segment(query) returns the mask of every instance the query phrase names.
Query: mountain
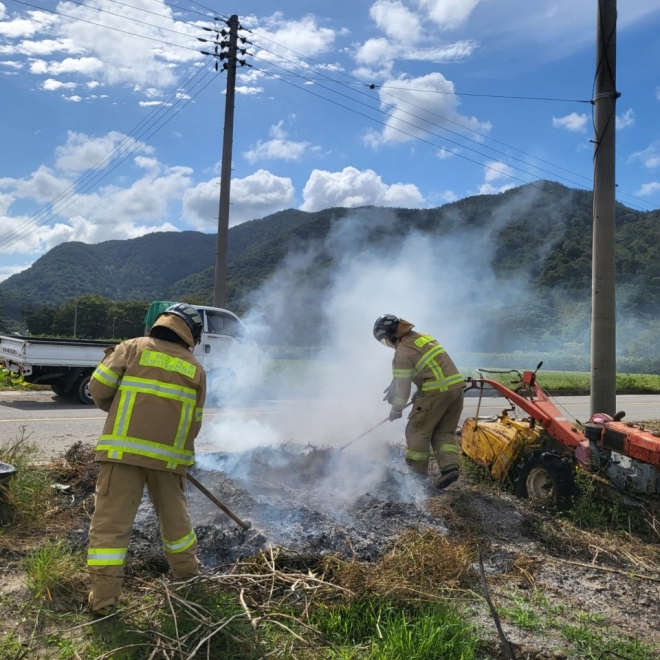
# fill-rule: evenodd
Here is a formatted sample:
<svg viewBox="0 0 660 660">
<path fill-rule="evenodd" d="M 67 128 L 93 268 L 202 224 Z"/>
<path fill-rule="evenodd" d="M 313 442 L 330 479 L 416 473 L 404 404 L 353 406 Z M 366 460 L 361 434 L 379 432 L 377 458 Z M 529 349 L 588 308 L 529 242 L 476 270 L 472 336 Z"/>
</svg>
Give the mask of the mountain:
<svg viewBox="0 0 660 660">
<path fill-rule="evenodd" d="M 334 259 L 322 246 L 334 223 L 348 216 L 360 215 L 366 228 L 357 239 L 367 245 L 392 245 L 411 232 L 438 235 L 483 230 L 493 236 L 492 268 L 501 279 L 523 272 L 540 291 L 559 288 L 583 297 L 588 296 L 591 284 L 591 255 L 592 194 L 587 191 L 573 190 L 556 183 L 540 181 L 496 195 L 478 195 L 433 209 L 334 208 L 312 213 L 291 209 L 233 227 L 229 232 L 228 269 L 230 307 L 241 310 L 244 296 L 270 276 L 290 251 L 319 247 L 313 269 L 320 272 Z M 74 242 L 59 245 L 38 259 L 30 268 L 0 283 L 0 304 L 6 317 L 19 318 L 24 307 L 44 304 L 59 305 L 72 298 L 89 293 L 99 294 L 111 300 L 187 299 L 200 303 L 211 302 L 216 244 L 216 235 L 188 231 L 149 234 L 140 238 L 109 241 L 92 245 Z M 630 291 L 626 299 L 639 313 L 660 316 L 660 212 L 637 212 L 621 205 L 617 207 L 617 282 Z M 386 213 L 390 222 L 381 222 Z"/>
</svg>

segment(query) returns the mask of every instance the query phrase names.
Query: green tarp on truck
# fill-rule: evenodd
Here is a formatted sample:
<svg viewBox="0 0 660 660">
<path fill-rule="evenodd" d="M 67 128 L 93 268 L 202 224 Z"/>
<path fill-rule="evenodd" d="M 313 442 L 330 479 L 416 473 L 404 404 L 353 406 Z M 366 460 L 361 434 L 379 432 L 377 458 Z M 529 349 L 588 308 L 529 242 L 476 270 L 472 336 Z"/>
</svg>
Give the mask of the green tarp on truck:
<svg viewBox="0 0 660 660">
<path fill-rule="evenodd" d="M 154 301 L 150 306 L 144 319 L 145 329 L 149 331 L 158 316 L 171 306 L 178 304 L 178 301 Z"/>
</svg>

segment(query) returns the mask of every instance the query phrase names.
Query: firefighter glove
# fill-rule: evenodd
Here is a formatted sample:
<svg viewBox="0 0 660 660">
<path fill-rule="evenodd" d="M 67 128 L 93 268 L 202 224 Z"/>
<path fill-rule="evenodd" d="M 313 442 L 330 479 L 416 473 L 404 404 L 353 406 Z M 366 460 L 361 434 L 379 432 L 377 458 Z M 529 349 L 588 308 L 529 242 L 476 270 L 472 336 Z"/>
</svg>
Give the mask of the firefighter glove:
<svg viewBox="0 0 660 660">
<path fill-rule="evenodd" d="M 391 422 L 401 418 L 402 416 L 402 411 L 392 409 L 390 412 L 389 417 L 389 421 Z"/>
<path fill-rule="evenodd" d="M 383 397 L 383 401 L 387 401 L 391 405 L 393 401 L 396 391 L 396 385 L 394 379 L 390 384 L 384 391 L 385 396 Z"/>
</svg>

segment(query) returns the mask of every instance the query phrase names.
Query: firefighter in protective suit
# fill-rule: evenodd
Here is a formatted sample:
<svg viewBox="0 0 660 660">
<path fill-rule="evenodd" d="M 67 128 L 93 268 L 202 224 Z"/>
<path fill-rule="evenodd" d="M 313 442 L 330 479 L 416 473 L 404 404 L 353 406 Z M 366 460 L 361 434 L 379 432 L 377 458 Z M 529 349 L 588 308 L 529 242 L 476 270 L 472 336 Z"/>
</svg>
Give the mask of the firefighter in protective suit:
<svg viewBox="0 0 660 660">
<path fill-rule="evenodd" d="M 393 364 L 393 380 L 386 392 L 386 400 L 391 404 L 390 421 L 401 418 L 403 410 L 407 405 L 413 383 L 419 388 L 412 398 L 413 406 L 406 429 L 406 461 L 415 472 L 426 475 L 428 469 L 431 447 L 435 455 L 441 473 L 436 488 L 443 489 L 459 478 L 459 449 L 454 434 L 459 422 L 463 407 L 463 394 L 464 380 L 444 348 L 431 336 L 413 332 L 414 324 L 393 315 L 383 315 L 376 320 L 373 331 L 375 338 L 385 345 L 395 349 Z"/>
<path fill-rule="evenodd" d="M 96 486 L 96 506 L 89 533 L 88 569 L 92 583 L 89 603 L 91 611 L 104 617 L 116 610 L 121 590 L 124 565 L 133 524 L 145 484 L 159 520 L 164 551 L 176 579 L 190 577 L 199 573 L 196 536 L 189 515 L 184 490 L 186 471 L 194 462 L 194 440 L 200 430 L 206 389 L 206 378 L 203 368 L 191 352 L 201 339 L 202 319 L 196 310 L 184 303 L 170 307 L 157 318 L 148 336 L 131 339 L 107 349 L 90 382 L 90 393 L 97 406 L 108 413 L 103 431 L 95 449 L 100 468 Z"/>
</svg>

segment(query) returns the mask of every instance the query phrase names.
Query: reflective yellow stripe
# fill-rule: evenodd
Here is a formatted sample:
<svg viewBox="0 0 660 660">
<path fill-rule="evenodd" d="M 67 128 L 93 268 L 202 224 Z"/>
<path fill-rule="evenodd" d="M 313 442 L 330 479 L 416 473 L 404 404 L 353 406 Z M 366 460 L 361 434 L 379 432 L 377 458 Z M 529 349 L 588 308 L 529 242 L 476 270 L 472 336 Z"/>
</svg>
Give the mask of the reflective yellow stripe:
<svg viewBox="0 0 660 660">
<path fill-rule="evenodd" d="M 431 342 L 436 340 L 431 336 L 429 335 L 423 335 L 414 341 L 415 345 L 421 348 L 422 347 Z"/>
<path fill-rule="evenodd" d="M 101 363 L 96 368 L 92 376 L 94 378 L 103 384 L 114 389 L 117 389 L 120 380 L 119 375 L 114 372 Z"/>
<path fill-rule="evenodd" d="M 174 385 L 153 379 L 149 379 L 125 376 L 122 380 L 119 390 L 128 390 L 145 393 L 186 402 L 189 401 L 196 402 L 196 391 L 191 388 Z"/>
<path fill-rule="evenodd" d="M 445 349 L 439 345 L 432 348 L 424 354 L 416 364 L 414 369 L 418 373 L 422 371 L 432 359 L 445 352 Z"/>
<path fill-rule="evenodd" d="M 203 413 L 203 408 L 196 408 L 195 413 L 195 420 L 196 422 L 200 422 L 202 421 Z"/>
<path fill-rule="evenodd" d="M 173 554 L 182 552 L 191 547 L 197 541 L 195 531 L 191 529 L 191 532 L 177 541 L 168 541 L 163 538 L 163 546 L 165 551 Z"/>
<path fill-rule="evenodd" d="M 392 369 L 393 378 L 411 378 L 414 374 L 414 369 Z"/>
<path fill-rule="evenodd" d="M 392 402 L 392 405 L 402 407 L 406 405 L 407 401 L 407 399 L 400 398 L 395 396 Z"/>
<path fill-rule="evenodd" d="M 143 439 L 103 434 L 96 446 L 96 451 L 108 451 L 108 458 L 114 458 L 121 460 L 123 453 L 135 454 L 168 462 L 166 467 L 184 465 L 194 465 L 194 452 L 183 449 L 175 450 L 172 446 L 149 441 Z"/>
<path fill-rule="evenodd" d="M 438 449 L 437 448 L 437 453 L 454 453 L 458 454 L 459 452 L 458 446 L 454 444 L 447 444 L 443 445 L 440 445 Z"/>
<path fill-rule="evenodd" d="M 181 449 L 185 444 L 192 423 L 194 412 L 194 405 L 186 403 L 183 407 L 178 426 L 177 433 L 174 445 L 174 449 Z M 172 463 L 167 463 L 167 469 L 173 469 L 177 466 Z"/>
<path fill-rule="evenodd" d="M 143 366 L 155 367 L 169 372 L 173 372 L 181 374 L 191 379 L 195 377 L 197 366 L 182 359 L 171 356 L 161 352 L 148 350 L 143 350 L 140 357 L 139 364 Z"/>
<path fill-rule="evenodd" d="M 437 391 L 445 391 L 452 385 L 463 382 L 463 378 L 460 374 L 456 374 L 456 375 L 448 377 L 441 381 L 425 381 L 422 386 L 422 392 Z"/>
<path fill-rule="evenodd" d="M 123 565 L 124 563 L 127 552 L 127 548 L 91 548 L 88 550 L 87 565 L 94 566 L 100 566 Z"/>
<path fill-rule="evenodd" d="M 427 452 L 418 452 L 407 449 L 406 452 L 406 459 L 420 461 L 429 459 L 430 454 Z"/>
</svg>

